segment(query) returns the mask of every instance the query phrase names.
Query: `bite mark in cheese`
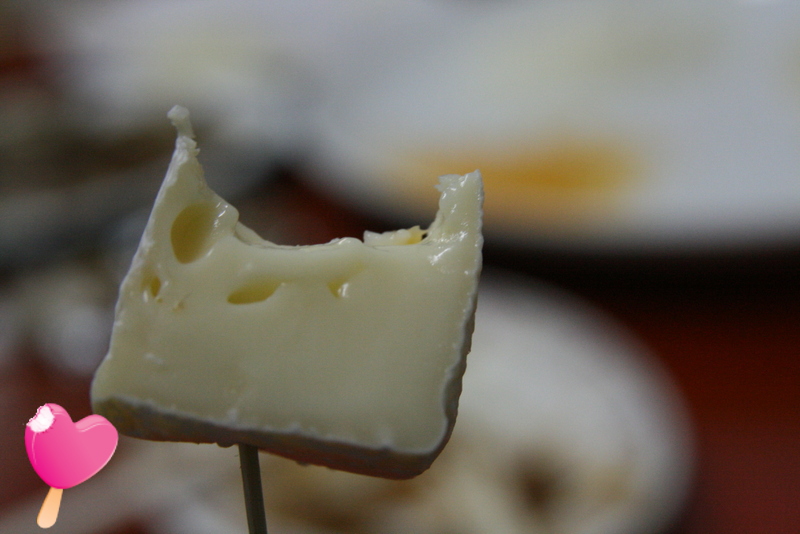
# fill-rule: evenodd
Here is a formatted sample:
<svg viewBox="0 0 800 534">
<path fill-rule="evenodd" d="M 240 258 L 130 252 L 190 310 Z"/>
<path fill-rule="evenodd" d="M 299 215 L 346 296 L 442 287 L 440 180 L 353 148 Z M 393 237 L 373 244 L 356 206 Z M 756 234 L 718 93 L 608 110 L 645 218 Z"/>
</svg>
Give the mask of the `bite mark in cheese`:
<svg viewBox="0 0 800 534">
<path fill-rule="evenodd" d="M 93 409 L 111 420 L 120 432 L 145 439 L 233 444 L 246 443 L 299 461 L 388 478 L 408 478 L 426 470 L 444 446 L 453 428 L 472 330 L 482 249 L 481 221 L 482 185 L 479 173 L 440 177 L 440 210 L 427 232 L 418 227 L 381 234 L 366 232 L 364 241 L 349 237 L 313 246 L 279 246 L 264 240 L 238 222 L 238 211 L 206 186 L 185 108 L 176 107 L 169 113 L 179 132 L 175 152 L 129 272 L 121 285 L 110 349 L 95 375 L 91 390 Z"/>
</svg>

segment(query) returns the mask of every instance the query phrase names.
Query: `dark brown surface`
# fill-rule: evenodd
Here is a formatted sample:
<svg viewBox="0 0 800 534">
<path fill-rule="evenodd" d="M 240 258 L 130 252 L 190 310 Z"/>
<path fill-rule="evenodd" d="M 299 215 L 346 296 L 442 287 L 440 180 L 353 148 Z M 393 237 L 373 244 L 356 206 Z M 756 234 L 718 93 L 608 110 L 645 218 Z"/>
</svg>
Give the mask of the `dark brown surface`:
<svg viewBox="0 0 800 534">
<path fill-rule="evenodd" d="M 685 394 L 695 425 L 698 461 L 697 484 L 681 533 L 794 533 L 800 530 L 800 438 L 800 293 L 693 298 L 683 295 L 664 301 L 632 302 L 619 298 L 604 302 L 619 319 L 643 339 L 668 367 Z"/>
</svg>

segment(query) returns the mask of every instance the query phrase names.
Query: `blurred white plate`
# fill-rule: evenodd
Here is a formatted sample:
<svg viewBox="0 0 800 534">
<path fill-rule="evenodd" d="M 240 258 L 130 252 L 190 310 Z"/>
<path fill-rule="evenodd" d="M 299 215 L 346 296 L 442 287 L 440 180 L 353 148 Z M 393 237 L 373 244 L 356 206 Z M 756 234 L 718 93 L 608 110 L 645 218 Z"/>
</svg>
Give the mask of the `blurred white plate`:
<svg viewBox="0 0 800 534">
<path fill-rule="evenodd" d="M 380 67 L 339 82 L 338 90 L 330 90 L 318 124 L 319 142 L 310 174 L 326 188 L 374 215 L 417 221 L 434 213 L 437 195 L 433 188 L 437 175 L 483 169 L 486 188 L 486 233 L 492 238 L 517 245 L 603 251 L 686 251 L 800 243 L 800 3 L 775 1 L 675 1 L 594 0 L 589 2 L 543 0 L 535 3 L 513 2 L 451 8 L 452 17 L 410 27 L 405 44 L 395 38 Z M 375 64 L 376 49 L 365 52 Z"/>
<path fill-rule="evenodd" d="M 549 502 L 544 503 L 544 522 L 550 531 L 577 533 L 656 533 L 677 515 L 690 483 L 691 460 L 689 428 L 681 400 L 670 378 L 645 349 L 614 322 L 577 299 L 545 286 L 490 276 L 482 281 L 472 350 L 470 354 L 453 445 L 481 428 L 491 430 L 480 438 L 493 452 L 496 476 L 519 467 L 520 458 L 529 457 L 528 474 L 550 480 Z M 509 483 L 508 501 L 520 500 Z"/>
</svg>

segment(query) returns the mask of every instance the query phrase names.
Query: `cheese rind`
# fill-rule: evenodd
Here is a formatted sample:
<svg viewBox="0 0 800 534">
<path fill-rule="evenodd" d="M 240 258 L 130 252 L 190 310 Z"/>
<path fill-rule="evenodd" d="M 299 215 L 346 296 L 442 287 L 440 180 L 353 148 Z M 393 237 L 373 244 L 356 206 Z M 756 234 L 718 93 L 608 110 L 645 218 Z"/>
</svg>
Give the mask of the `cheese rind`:
<svg viewBox="0 0 800 534">
<path fill-rule="evenodd" d="M 479 173 L 440 177 L 440 210 L 426 233 L 416 228 L 383 234 L 367 234 L 364 241 L 346 238 L 307 247 L 278 246 L 262 239 L 238 221 L 238 211 L 206 186 L 185 110 L 177 108 L 169 113 L 179 130 L 175 153 L 130 270 L 121 286 L 109 353 L 96 372 L 91 391 L 93 409 L 108 418 L 121 432 L 146 439 L 249 444 L 297 460 L 377 476 L 408 479 L 427 468 L 445 444 L 453 428 L 471 335 L 481 263 L 481 181 Z"/>
</svg>

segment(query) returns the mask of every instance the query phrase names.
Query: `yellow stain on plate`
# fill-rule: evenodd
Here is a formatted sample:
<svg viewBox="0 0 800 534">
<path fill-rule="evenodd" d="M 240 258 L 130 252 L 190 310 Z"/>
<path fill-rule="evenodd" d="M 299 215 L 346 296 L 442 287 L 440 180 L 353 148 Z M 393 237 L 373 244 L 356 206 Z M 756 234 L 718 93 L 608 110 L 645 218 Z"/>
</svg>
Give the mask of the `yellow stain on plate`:
<svg viewBox="0 0 800 534">
<path fill-rule="evenodd" d="M 398 181 L 399 193 L 416 202 L 424 202 L 430 198 L 430 177 L 445 174 L 462 174 L 479 169 L 483 175 L 485 194 L 484 214 L 487 224 L 495 224 L 502 227 L 537 226 L 556 227 L 582 224 L 612 210 L 641 173 L 641 165 L 632 148 L 619 143 L 568 138 L 561 138 L 539 145 L 514 147 L 491 151 L 480 148 L 438 152 L 416 151 L 409 154 L 403 161 L 412 162 L 408 179 Z"/>
</svg>

